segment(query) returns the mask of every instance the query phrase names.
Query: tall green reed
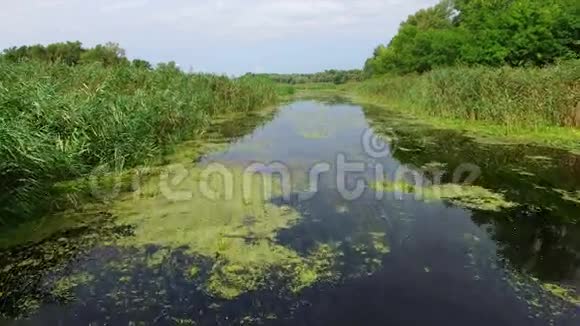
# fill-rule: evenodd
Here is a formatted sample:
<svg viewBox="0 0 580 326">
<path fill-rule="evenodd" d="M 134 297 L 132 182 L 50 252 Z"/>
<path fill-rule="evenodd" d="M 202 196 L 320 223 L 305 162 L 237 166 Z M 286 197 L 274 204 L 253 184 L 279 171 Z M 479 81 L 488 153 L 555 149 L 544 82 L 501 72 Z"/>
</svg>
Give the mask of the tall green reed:
<svg viewBox="0 0 580 326">
<path fill-rule="evenodd" d="M 402 109 L 417 113 L 447 118 L 454 118 L 492 122 L 510 127 L 540 128 L 550 126 L 580 127 L 580 59 L 561 63 L 547 68 L 522 68 L 458 67 L 437 69 L 421 75 L 415 74 L 400 76 L 386 76 L 364 82 L 356 89 L 361 95 L 379 98 Z"/>
<path fill-rule="evenodd" d="M 277 100 L 275 86 L 266 79 L 248 78 L 233 79 L 206 74 L 187 74 L 170 66 L 152 70 L 123 66 L 105 68 L 98 64 L 72 67 L 64 65 L 49 65 L 33 62 L 14 64 L 0 61 L 0 190 L 0 218 L 5 219 L 29 217 L 46 208 L 52 183 L 86 175 L 99 165 L 107 165 L 119 170 L 147 163 L 155 160 L 175 143 L 202 133 L 216 114 L 227 112 L 246 112 L 272 104 Z"/>
</svg>

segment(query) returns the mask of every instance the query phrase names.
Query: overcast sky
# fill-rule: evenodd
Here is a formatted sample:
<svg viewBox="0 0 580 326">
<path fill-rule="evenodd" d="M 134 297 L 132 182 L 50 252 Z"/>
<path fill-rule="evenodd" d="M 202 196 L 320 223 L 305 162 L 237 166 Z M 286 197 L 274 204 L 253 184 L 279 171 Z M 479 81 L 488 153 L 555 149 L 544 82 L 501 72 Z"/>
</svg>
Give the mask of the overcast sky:
<svg viewBox="0 0 580 326">
<path fill-rule="evenodd" d="M 138 57 L 154 62 L 175 61 L 184 69 L 231 74 L 250 72 L 314 72 L 332 68 L 343 69 L 360 68 L 377 44 L 386 42 L 395 34 L 400 22 L 417 10 L 435 4 L 437 0 L 192 0 L 15 0 L 2 0 L 0 15 L 0 48 L 26 44 L 47 43 L 77 39 L 88 46 L 109 41 L 120 43 L 130 58 Z"/>
</svg>

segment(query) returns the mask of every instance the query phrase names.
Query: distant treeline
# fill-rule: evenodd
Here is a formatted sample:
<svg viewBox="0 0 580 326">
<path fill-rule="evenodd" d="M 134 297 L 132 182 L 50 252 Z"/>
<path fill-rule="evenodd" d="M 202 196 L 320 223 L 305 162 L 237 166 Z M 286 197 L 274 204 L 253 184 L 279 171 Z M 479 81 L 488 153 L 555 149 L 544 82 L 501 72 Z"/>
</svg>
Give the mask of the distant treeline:
<svg viewBox="0 0 580 326">
<path fill-rule="evenodd" d="M 401 24 L 398 34 L 386 45 L 381 45 L 375 49 L 373 57 L 367 60 L 365 67 L 366 76 L 371 76 L 392 73 L 404 74 L 414 72 L 423 73 L 437 67 L 453 66 L 459 64 L 471 66 L 481 65 L 498 67 L 506 65 L 514 67 L 544 66 L 561 60 L 578 58 L 580 53 L 580 7 L 577 0 L 444 0 L 436 6 L 418 11 Z"/>
<path fill-rule="evenodd" d="M 363 72 L 360 70 L 325 70 L 327 71 L 310 74 L 258 74 L 258 75 L 267 77 L 277 83 L 294 84 L 317 83 L 326 83 L 343 84 L 352 81 L 359 81 L 363 80 Z M 250 73 L 247 75 L 256 75 Z"/>
<path fill-rule="evenodd" d="M 131 61 L 125 56 L 125 50 L 116 43 L 107 43 L 103 45 L 99 44 L 92 48 L 84 48 L 81 42 L 69 42 L 55 43 L 47 45 L 38 45 L 14 47 L 5 49 L 0 57 L 8 62 L 17 63 L 28 61 L 36 61 L 48 63 L 62 63 L 71 66 L 82 64 L 101 63 L 105 66 L 132 65 L 139 68 L 152 69 L 152 65 L 147 61 L 139 59 L 135 59 Z"/>
</svg>

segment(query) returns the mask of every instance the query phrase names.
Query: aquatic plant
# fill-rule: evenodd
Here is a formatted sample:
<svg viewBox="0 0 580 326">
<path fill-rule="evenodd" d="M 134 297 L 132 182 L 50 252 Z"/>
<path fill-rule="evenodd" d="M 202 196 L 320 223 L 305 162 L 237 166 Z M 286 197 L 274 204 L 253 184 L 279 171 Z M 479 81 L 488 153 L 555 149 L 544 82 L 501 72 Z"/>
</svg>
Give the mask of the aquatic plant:
<svg viewBox="0 0 580 326">
<path fill-rule="evenodd" d="M 541 286 L 546 290 L 555 296 L 567 302 L 580 306 L 580 295 L 576 295 L 575 290 L 565 288 L 559 285 L 550 283 L 545 283 Z"/>
<path fill-rule="evenodd" d="M 90 274 L 85 272 L 86 273 L 82 273 L 72 274 L 68 276 L 64 277 L 60 279 L 56 282 L 52 293 L 58 297 L 67 297 L 71 295 L 71 291 L 80 286 L 88 283 L 94 280 L 94 276 Z"/>
<path fill-rule="evenodd" d="M 575 191 L 568 191 L 561 189 L 554 189 L 555 192 L 562 195 L 562 199 L 578 204 L 580 204 L 580 190 Z"/>
<path fill-rule="evenodd" d="M 135 203 L 132 198 L 115 204 L 113 209 L 118 218 L 116 222 L 120 225 L 132 225 L 135 229 L 133 236 L 112 242 L 117 246 L 132 248 L 141 248 L 152 245 L 169 249 L 166 253 L 183 247 L 188 254 L 213 260 L 213 265 L 204 286 L 208 293 L 217 297 L 231 299 L 250 291 L 256 290 L 264 286 L 269 274 L 274 270 L 278 270 L 289 279 L 289 288 L 293 291 L 299 291 L 332 272 L 327 268 L 332 265 L 333 249 L 323 244 L 305 258 L 293 250 L 277 243 L 276 236 L 278 231 L 291 227 L 300 220 L 301 216 L 291 208 L 272 204 L 268 202 L 279 190 L 273 177 L 254 175 L 250 186 L 242 182 L 246 173 L 239 167 L 231 167 L 235 181 L 232 185 L 232 198 L 224 195 L 230 191 L 220 178 L 205 180 L 200 176 L 202 168 L 193 168 L 188 178 L 174 188 L 173 191 L 191 191 L 192 195 L 189 199 L 175 201 L 168 199 L 161 194 L 150 196 L 144 196 Z M 206 181 L 217 195 L 215 199 L 208 198 L 199 191 L 199 184 Z M 148 185 L 143 189 L 155 189 L 159 184 L 159 177 L 151 179 Z M 274 193 L 264 194 L 264 182 L 274 184 Z M 200 266 L 190 266 L 191 278 L 198 274 Z"/>
<path fill-rule="evenodd" d="M 455 184 L 428 185 L 422 186 L 412 185 L 403 181 L 398 181 L 394 182 L 389 181 L 376 183 L 372 186 L 375 190 L 393 193 L 411 194 L 415 194 L 415 198 L 426 201 L 439 200 L 447 200 L 453 204 L 464 208 L 488 211 L 497 211 L 517 206 L 517 204 L 512 202 L 507 201 L 503 195 L 478 186 L 471 185 Z"/>
</svg>

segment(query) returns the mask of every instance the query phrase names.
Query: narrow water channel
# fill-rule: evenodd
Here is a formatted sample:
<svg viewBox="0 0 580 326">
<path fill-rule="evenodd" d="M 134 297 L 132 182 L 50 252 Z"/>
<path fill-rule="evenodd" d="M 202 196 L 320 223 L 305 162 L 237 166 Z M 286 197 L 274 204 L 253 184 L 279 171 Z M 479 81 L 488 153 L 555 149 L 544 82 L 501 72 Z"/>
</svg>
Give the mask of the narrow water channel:
<svg viewBox="0 0 580 326">
<path fill-rule="evenodd" d="M 525 145 L 495 144 L 450 131 L 432 129 L 379 108 L 362 106 L 338 99 L 299 101 L 283 106 L 263 124 L 224 143 L 217 137 L 228 136 L 228 130 L 255 125 L 255 116 L 216 132 L 216 139 L 205 143 L 202 157 L 193 141 L 169 158 L 168 165 L 139 185 L 138 191 L 118 195 L 105 209 L 91 206 L 73 214 L 62 214 L 43 224 L 51 233 L 26 225 L 27 231 L 13 230 L 3 233 L 0 269 L 0 312 L 6 325 L 382 325 L 580 325 L 580 157 L 567 152 Z"/>
</svg>

